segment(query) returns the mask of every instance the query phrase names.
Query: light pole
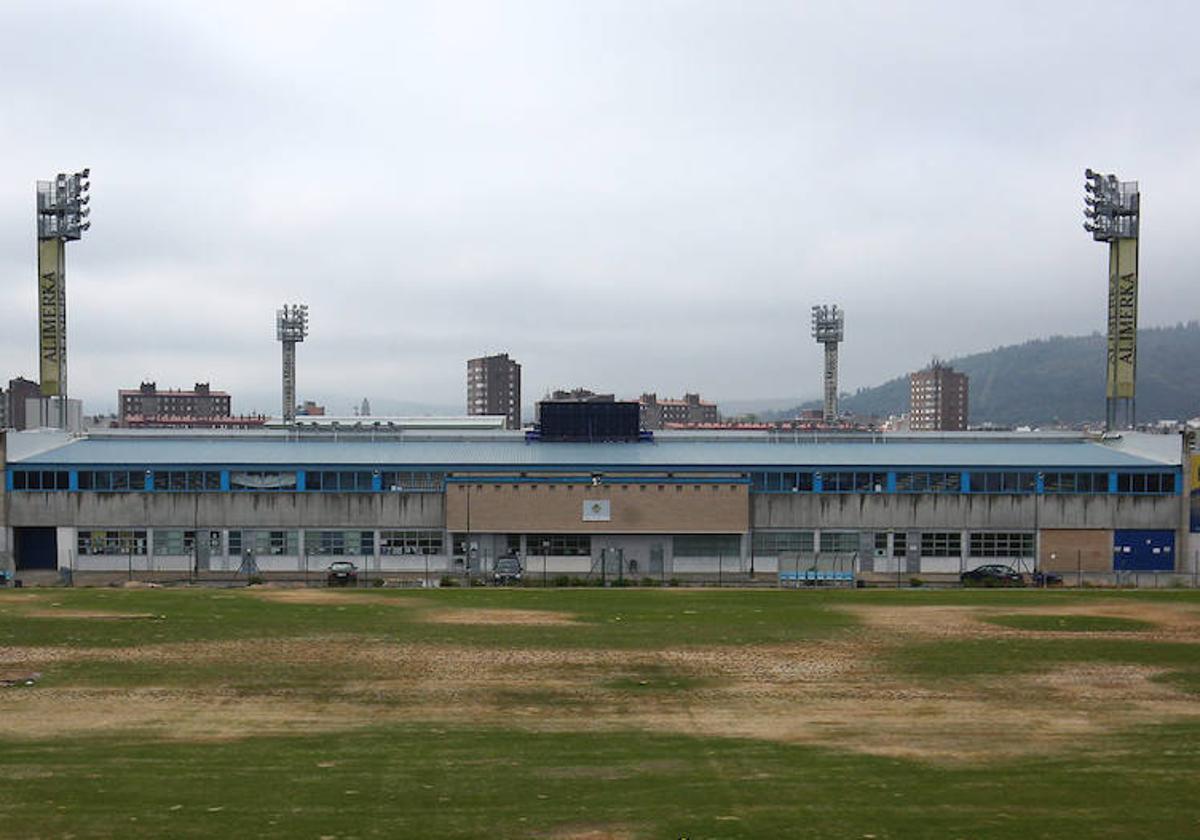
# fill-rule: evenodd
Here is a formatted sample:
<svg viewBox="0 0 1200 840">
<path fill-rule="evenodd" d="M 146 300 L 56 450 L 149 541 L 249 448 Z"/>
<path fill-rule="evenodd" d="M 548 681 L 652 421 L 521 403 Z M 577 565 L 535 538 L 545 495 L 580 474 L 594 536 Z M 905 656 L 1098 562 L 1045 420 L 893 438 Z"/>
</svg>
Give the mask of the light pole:
<svg viewBox="0 0 1200 840">
<path fill-rule="evenodd" d="M 1123 405 L 1125 412 L 1124 427 L 1133 428 L 1136 423 L 1136 370 L 1138 279 L 1138 247 L 1140 231 L 1140 193 L 1137 181 L 1122 182 L 1115 175 L 1098 173 L 1089 168 L 1085 171 L 1084 228 L 1095 240 L 1109 244 L 1106 412 L 1106 432 L 1118 426 L 1118 409 Z"/>
<path fill-rule="evenodd" d="M 38 270 L 40 390 L 43 397 L 57 397 L 59 405 L 59 425 L 65 432 L 68 426 L 67 393 L 65 273 L 65 242 L 81 239 L 83 232 L 90 228 L 88 202 L 90 168 L 72 174 L 58 173 L 53 181 L 38 181 L 36 187 L 36 208 L 38 247 Z"/>
<path fill-rule="evenodd" d="M 838 414 L 838 347 L 844 336 L 844 311 L 834 306 L 812 306 L 812 337 L 824 347 L 825 357 L 823 380 L 824 401 L 823 410 L 823 419 L 825 423 L 834 423 Z"/>
<path fill-rule="evenodd" d="M 548 553 L 550 546 L 550 540 L 542 540 L 541 545 L 543 557 L 543 588 L 547 588 L 547 563 Z"/>
<path fill-rule="evenodd" d="M 282 343 L 282 416 L 285 426 L 291 426 L 295 423 L 296 401 L 296 385 L 295 352 L 296 344 L 304 341 L 308 331 L 308 305 L 285 305 L 277 311 L 277 340 Z"/>
</svg>

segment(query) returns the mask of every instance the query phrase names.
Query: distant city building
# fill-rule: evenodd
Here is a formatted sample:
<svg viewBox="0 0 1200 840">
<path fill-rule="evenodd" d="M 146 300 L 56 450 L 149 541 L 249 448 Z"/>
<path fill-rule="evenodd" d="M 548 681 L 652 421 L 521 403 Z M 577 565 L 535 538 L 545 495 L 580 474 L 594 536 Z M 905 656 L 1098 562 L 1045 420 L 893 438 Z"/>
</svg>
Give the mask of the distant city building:
<svg viewBox="0 0 1200 840">
<path fill-rule="evenodd" d="M 615 402 L 615 394 L 600 394 L 584 388 L 576 388 L 569 390 L 557 389 L 551 392 L 547 399 L 549 401 L 561 402 L 565 401 L 584 402 Z"/>
<path fill-rule="evenodd" d="M 6 393 L 5 427 L 20 430 L 28 429 L 26 404 L 28 399 L 41 399 L 41 391 L 39 383 L 22 377 L 18 377 L 9 381 Z"/>
<path fill-rule="evenodd" d="M 359 416 L 366 417 L 371 417 L 371 407 L 368 398 L 364 397 L 359 410 Z"/>
<path fill-rule="evenodd" d="M 81 433 L 84 429 L 82 401 L 78 399 L 67 399 L 65 404 L 66 416 L 62 415 L 63 406 L 60 397 L 47 397 L 39 395 L 25 399 L 25 429 L 50 428 L 62 428 L 65 421 L 65 431 L 75 434 Z"/>
<path fill-rule="evenodd" d="M 968 422 L 968 376 L 936 360 L 928 368 L 910 375 L 910 405 L 909 426 L 912 431 L 966 431 Z"/>
<path fill-rule="evenodd" d="M 502 415 L 506 417 L 506 429 L 521 429 L 521 365 L 508 357 L 507 353 L 471 359 L 467 363 L 467 412 L 469 416 L 484 415 Z"/>
<path fill-rule="evenodd" d="M 671 426 L 693 426 L 719 423 L 719 413 L 716 404 L 702 400 L 699 394 L 689 393 L 682 399 L 658 399 L 656 393 L 643 393 L 639 399 L 642 428 L 651 430 L 662 429 Z"/>
<path fill-rule="evenodd" d="M 227 392 L 211 390 L 209 383 L 196 383 L 192 391 L 173 390 L 159 391 L 155 382 L 143 382 L 139 389 L 119 390 L 118 398 L 119 424 L 123 427 L 131 425 L 131 421 L 135 418 L 143 425 L 158 418 L 169 420 L 177 427 L 185 427 L 188 420 L 223 418 L 231 418 L 231 398 Z"/>
<path fill-rule="evenodd" d="M 7 421 L 8 414 L 7 395 L 5 390 L 0 386 L 0 431 L 9 428 Z"/>
<path fill-rule="evenodd" d="M 306 400 L 298 407 L 296 412 L 297 416 L 306 416 L 313 417 L 326 415 L 326 407 L 318 404 L 314 401 L 310 400 Z"/>
<path fill-rule="evenodd" d="M 231 416 L 213 416 L 203 417 L 164 415 L 160 414 L 151 416 L 127 415 L 118 425 L 125 428 L 156 429 L 252 429 L 265 427 L 268 420 L 266 415 L 258 414 Z"/>
</svg>

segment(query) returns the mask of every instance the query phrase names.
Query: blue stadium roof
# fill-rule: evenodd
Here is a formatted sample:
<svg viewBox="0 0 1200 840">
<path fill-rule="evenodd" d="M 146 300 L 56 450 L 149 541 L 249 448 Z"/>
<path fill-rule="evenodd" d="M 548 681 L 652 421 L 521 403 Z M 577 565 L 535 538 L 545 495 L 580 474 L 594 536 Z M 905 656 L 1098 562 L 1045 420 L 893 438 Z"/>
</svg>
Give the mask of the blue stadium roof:
<svg viewBox="0 0 1200 840">
<path fill-rule="evenodd" d="M 1081 469 L 1160 468 L 1179 465 L 1179 454 L 1169 457 L 1170 446 L 1124 449 L 1079 436 L 968 435 L 964 436 L 877 436 L 858 439 L 807 439 L 775 441 L 760 437 L 661 437 L 650 443 L 527 443 L 520 435 L 430 437 L 388 440 L 217 436 L 94 437 L 70 440 L 60 446 L 20 456 L 18 447 L 10 447 L 12 463 L 27 467 L 147 467 L 160 466 L 319 467 L 476 468 L 486 469 L 657 468 L 703 469 L 708 468 L 824 467 L 879 469 L 904 467 L 934 469 L 967 468 L 1077 468 Z"/>
</svg>

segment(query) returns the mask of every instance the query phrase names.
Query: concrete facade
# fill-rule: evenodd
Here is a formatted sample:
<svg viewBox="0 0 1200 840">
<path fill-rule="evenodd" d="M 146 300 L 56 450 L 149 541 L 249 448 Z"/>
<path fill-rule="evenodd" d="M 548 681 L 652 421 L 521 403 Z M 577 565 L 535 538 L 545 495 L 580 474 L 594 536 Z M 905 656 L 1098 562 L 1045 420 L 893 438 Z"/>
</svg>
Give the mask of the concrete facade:
<svg viewBox="0 0 1200 840">
<path fill-rule="evenodd" d="M 743 533 L 748 530 L 749 491 L 744 484 L 660 484 L 646 483 L 613 485 L 505 484 L 470 484 L 452 484 L 446 491 L 446 528 L 456 531 L 525 531 L 556 533 L 604 534 Z M 585 502 L 607 501 L 607 520 L 584 520 Z"/>
<path fill-rule="evenodd" d="M 955 574 L 978 565 L 1001 562 L 1021 568 L 1096 573 L 1112 571 L 1114 542 L 1122 532 L 1174 540 L 1174 572 L 1189 572 L 1198 546 L 1189 540 L 1183 464 L 1115 451 L 1100 442 L 1050 439 L 1009 449 L 974 438 L 832 439 L 729 445 L 730 438 L 685 438 L 683 443 L 573 444 L 528 442 L 516 435 L 423 432 L 419 438 L 298 441 L 260 436 L 98 434 L 94 441 L 26 433 L 23 454 L 8 464 L 4 437 L 0 435 L 0 564 L 11 561 L 19 544 L 52 549 L 56 566 L 77 571 L 240 571 L 279 572 L 319 571 L 333 558 L 351 559 L 366 571 L 411 574 L 485 572 L 496 557 L 518 550 L 531 574 L 650 577 L 791 574 L 816 569 L 883 575 Z M 1030 477 L 1010 492 L 970 492 L 975 474 L 1009 475 Z M 909 493 L 916 459 L 924 459 L 940 490 Z M 1088 492 L 1063 492 L 1060 470 L 1089 470 Z M 203 480 L 194 491 L 178 491 L 163 479 L 190 471 Z M 97 477 L 108 470 L 120 474 L 121 490 L 100 490 Z M 236 485 L 239 476 L 260 476 L 266 483 Z"/>
<path fill-rule="evenodd" d="M 10 526 L 9 505 L 9 494 L 7 490 L 7 482 L 0 482 L 0 571 L 11 572 L 14 568 L 11 544 L 12 531 Z M 0 473 L 5 470 L 7 462 L 7 431 L 0 427 Z"/>
</svg>

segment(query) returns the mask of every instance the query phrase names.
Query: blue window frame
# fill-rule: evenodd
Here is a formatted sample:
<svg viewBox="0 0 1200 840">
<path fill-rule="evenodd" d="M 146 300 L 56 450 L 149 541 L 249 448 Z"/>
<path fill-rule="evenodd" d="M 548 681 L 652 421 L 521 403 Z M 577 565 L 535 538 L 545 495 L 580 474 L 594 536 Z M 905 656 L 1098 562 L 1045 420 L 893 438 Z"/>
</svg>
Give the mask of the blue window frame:
<svg viewBox="0 0 1200 840">
<path fill-rule="evenodd" d="M 1067 493 L 1107 493 L 1109 489 L 1109 476 L 1107 472 L 1045 472 L 1043 476 L 1043 492 L 1048 494 Z"/>
<path fill-rule="evenodd" d="M 916 472 L 902 471 L 896 473 L 895 491 L 899 493 L 960 493 L 962 489 L 961 473 L 957 471 Z"/>
<path fill-rule="evenodd" d="M 66 471 L 14 470 L 12 474 L 12 487 L 14 491 L 47 491 L 68 490 L 70 474 Z"/>
<path fill-rule="evenodd" d="M 970 493 L 976 493 L 1031 494 L 1036 492 L 1037 480 L 1037 472 L 971 472 L 969 479 Z"/>
<path fill-rule="evenodd" d="M 1176 490 L 1175 472 L 1159 472 L 1124 473 L 1117 473 L 1117 492 L 1128 494 L 1174 494 Z"/>
<path fill-rule="evenodd" d="M 82 491 L 105 492 L 143 492 L 146 487 L 146 470 L 86 470 L 78 472 L 78 488 Z"/>
<path fill-rule="evenodd" d="M 305 475 L 305 487 L 306 491 L 325 492 L 371 492 L 373 488 L 373 474 L 369 471 L 307 471 Z"/>
<path fill-rule="evenodd" d="M 822 493 L 883 493 L 887 487 L 887 472 L 837 471 L 835 472 L 823 472 Z"/>
<path fill-rule="evenodd" d="M 221 490 L 220 472 L 215 470 L 155 470 L 153 474 L 153 489 L 157 492 L 212 492 Z"/>
<path fill-rule="evenodd" d="M 752 492 L 779 493 L 813 492 L 814 486 L 814 477 L 812 472 L 804 471 L 766 471 L 750 473 Z"/>
</svg>

